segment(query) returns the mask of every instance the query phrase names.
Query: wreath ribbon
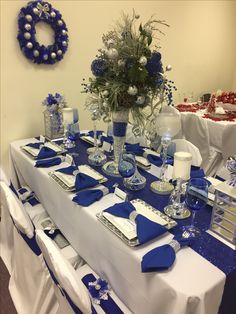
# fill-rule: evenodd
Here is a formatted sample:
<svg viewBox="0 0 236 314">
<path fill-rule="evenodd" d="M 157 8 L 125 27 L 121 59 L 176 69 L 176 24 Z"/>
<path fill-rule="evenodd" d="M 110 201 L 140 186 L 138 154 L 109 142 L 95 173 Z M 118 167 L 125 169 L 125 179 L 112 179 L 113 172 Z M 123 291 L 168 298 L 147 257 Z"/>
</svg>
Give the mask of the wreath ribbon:
<svg viewBox="0 0 236 314">
<path fill-rule="evenodd" d="M 36 8 L 37 6 L 37 8 L 39 11 L 39 16 L 40 18 L 43 13 L 44 13 L 46 18 L 47 18 L 51 15 L 48 13 L 50 10 L 48 4 L 46 4 L 42 5 L 42 4 L 38 2 Z"/>
</svg>

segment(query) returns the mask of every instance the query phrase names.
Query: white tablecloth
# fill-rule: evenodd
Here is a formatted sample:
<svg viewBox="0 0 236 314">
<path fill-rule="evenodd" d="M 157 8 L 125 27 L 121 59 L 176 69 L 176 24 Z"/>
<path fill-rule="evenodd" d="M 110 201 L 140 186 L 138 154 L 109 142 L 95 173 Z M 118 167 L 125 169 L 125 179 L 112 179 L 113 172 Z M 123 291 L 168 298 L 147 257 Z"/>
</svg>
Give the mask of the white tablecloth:
<svg viewBox="0 0 236 314">
<path fill-rule="evenodd" d="M 48 172 L 67 165 L 54 166 L 49 169 L 39 169 L 34 167 L 35 161 L 32 160 L 20 150 L 20 146 L 33 141 L 29 139 L 15 142 L 11 144 L 11 155 L 14 168 L 18 173 L 18 178 L 32 188 L 52 218 L 72 245 L 98 274 L 107 278 L 113 288 L 122 301 L 136 314 L 157 314 L 184 314 L 188 313 L 197 314 L 203 313 L 208 314 L 216 314 L 221 301 L 225 280 L 225 274 L 190 248 L 184 248 L 178 252 L 176 262 L 173 268 L 169 271 L 149 273 L 141 273 L 141 260 L 143 255 L 153 248 L 169 242 L 173 236 L 169 233 L 145 245 L 134 248 L 129 247 L 102 225 L 96 218 L 96 214 L 115 203 L 120 201 L 118 197 L 112 194 L 107 195 L 94 204 L 86 208 L 77 205 L 71 201 L 73 194 L 66 192 L 48 176 Z M 14 179 L 14 172 L 11 177 Z"/>
<path fill-rule="evenodd" d="M 209 134 L 210 146 L 211 146 L 220 151 L 222 151 L 222 136 L 225 126 L 231 124 L 236 124 L 236 121 L 215 121 L 208 118 L 201 118 L 207 121 L 207 125 Z M 201 117 L 205 114 L 205 110 L 199 110 L 195 113 L 191 112 L 181 112 L 181 115 L 185 116 L 187 119 L 187 116 L 191 114 L 195 114 Z"/>
</svg>

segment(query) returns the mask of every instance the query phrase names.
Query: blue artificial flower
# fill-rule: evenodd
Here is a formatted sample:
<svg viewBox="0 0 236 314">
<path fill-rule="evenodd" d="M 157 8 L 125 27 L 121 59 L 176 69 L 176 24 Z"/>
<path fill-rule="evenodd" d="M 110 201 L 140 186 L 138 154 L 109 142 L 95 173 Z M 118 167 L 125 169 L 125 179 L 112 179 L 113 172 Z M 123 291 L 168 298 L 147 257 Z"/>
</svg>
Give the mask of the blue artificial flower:
<svg viewBox="0 0 236 314">
<path fill-rule="evenodd" d="M 52 94 L 48 94 L 47 101 L 47 102 L 49 106 L 55 104 L 59 103 L 58 102 Z"/>
<path fill-rule="evenodd" d="M 147 62 L 146 66 L 145 66 L 150 76 L 154 76 L 158 74 L 159 73 L 163 73 L 162 63 L 161 62 L 161 54 L 158 52 L 154 52 L 151 57 Z"/>
<path fill-rule="evenodd" d="M 100 77 L 104 75 L 107 69 L 107 65 L 105 61 L 106 60 L 100 59 L 96 59 L 92 62 L 91 66 L 91 70 L 94 75 L 98 77 Z"/>
</svg>

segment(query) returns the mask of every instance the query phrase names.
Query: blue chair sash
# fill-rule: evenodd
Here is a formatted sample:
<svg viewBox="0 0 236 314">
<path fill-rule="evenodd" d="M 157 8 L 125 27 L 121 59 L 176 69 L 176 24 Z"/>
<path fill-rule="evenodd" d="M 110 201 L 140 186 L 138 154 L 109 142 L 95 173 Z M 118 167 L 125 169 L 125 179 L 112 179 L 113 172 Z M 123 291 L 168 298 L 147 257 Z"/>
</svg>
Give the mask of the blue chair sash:
<svg viewBox="0 0 236 314">
<path fill-rule="evenodd" d="M 100 300 L 100 305 L 104 312 L 108 314 L 124 314 L 124 313 L 119 307 L 108 293 L 107 296 L 107 300 L 101 299 Z M 89 283 L 92 282 L 96 281 L 96 279 L 94 275 L 90 273 L 90 274 L 85 275 L 82 279 L 82 281 L 87 288 L 88 290 L 89 288 Z"/>
</svg>

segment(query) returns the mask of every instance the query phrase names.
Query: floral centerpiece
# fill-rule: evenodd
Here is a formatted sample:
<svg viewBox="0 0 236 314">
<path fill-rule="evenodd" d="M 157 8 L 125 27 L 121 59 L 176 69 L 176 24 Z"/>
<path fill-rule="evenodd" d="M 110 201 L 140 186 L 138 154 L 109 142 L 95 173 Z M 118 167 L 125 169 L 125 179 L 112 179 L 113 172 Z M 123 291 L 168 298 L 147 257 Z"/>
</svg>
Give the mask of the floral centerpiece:
<svg viewBox="0 0 236 314">
<path fill-rule="evenodd" d="M 52 140 L 53 139 L 60 138 L 63 136 L 64 132 L 61 109 L 65 107 L 66 103 L 64 96 L 59 94 L 60 93 L 55 93 L 55 95 L 51 94 L 47 94 L 49 95 L 44 99 L 42 103 L 46 108 L 44 112 L 45 135 L 48 139 Z"/>
<path fill-rule="evenodd" d="M 116 122 L 127 123 L 129 119 L 129 112 L 131 117 L 130 121 L 133 125 L 133 131 L 135 135 L 139 135 L 145 131 L 145 126 L 147 122 L 155 118 L 154 112 L 158 112 L 165 101 L 168 105 L 172 103 L 172 92 L 175 87 L 172 82 L 166 78 L 159 50 L 159 46 L 153 44 L 154 40 L 157 40 L 156 33 L 163 34 L 158 26 L 168 26 L 164 21 L 158 20 L 152 17 L 144 24 L 140 23 L 136 26 L 139 17 L 134 11 L 131 17 L 123 13 L 122 20 L 118 21 L 114 29 L 103 35 L 102 40 L 104 45 L 104 49 L 99 49 L 96 58 L 91 65 L 91 70 L 94 76 L 89 79 L 89 83 L 83 83 L 84 88 L 84 92 L 89 93 L 86 103 L 88 109 L 96 103 L 97 109 L 105 121 L 110 121 L 111 116 L 113 121 L 113 136 L 125 137 L 125 131 L 120 130 L 121 124 L 117 125 Z M 171 70 L 170 64 L 165 70 L 167 71 Z M 114 147 L 115 159 L 117 159 Z"/>
</svg>

